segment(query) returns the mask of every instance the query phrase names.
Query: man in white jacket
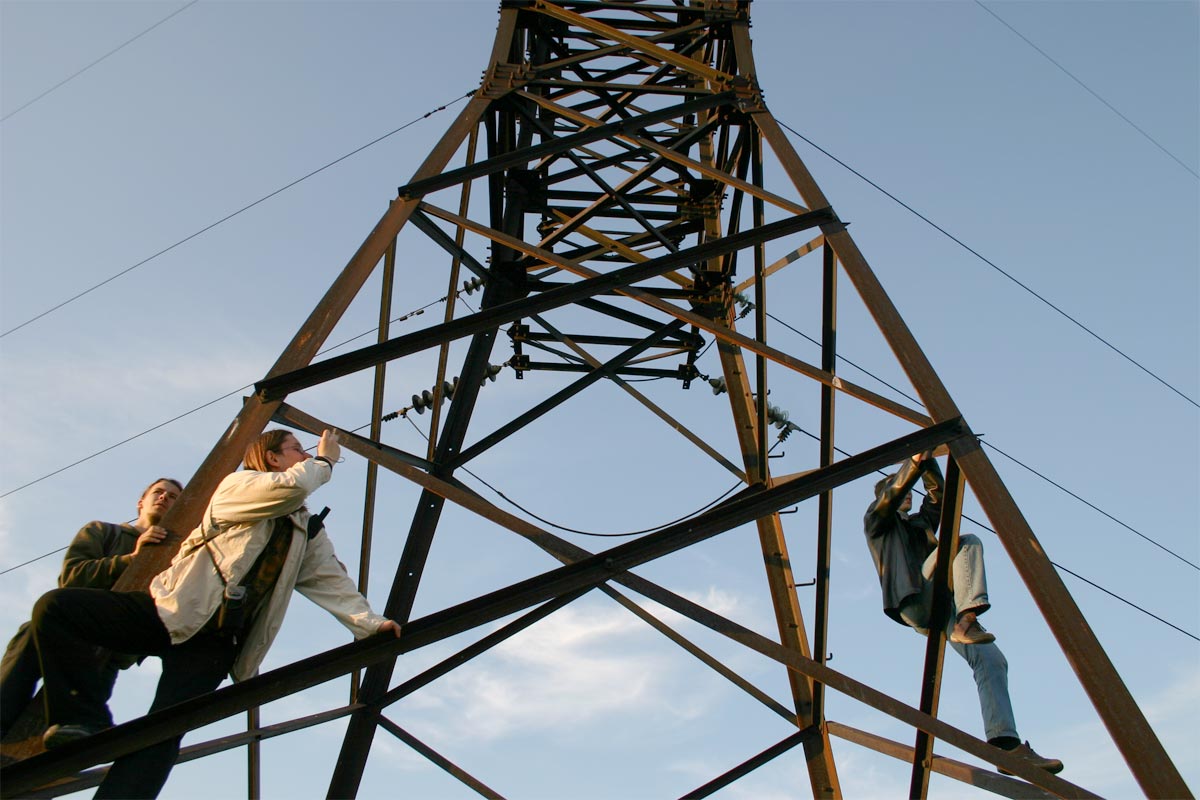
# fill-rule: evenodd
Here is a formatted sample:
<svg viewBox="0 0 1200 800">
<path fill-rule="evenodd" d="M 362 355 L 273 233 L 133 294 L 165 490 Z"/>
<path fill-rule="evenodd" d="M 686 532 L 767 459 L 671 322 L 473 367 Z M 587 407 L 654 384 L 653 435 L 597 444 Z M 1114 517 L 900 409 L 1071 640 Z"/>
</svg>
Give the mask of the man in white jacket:
<svg viewBox="0 0 1200 800">
<path fill-rule="evenodd" d="M 86 736 L 113 724 L 96 664 L 95 646 L 161 656 L 162 673 L 151 712 L 214 690 L 228 673 L 237 681 L 254 675 L 280 627 L 294 588 L 328 611 L 359 638 L 386 631 L 400 636 L 399 624 L 373 613 L 340 563 L 318 517 L 312 516 L 304 505 L 307 496 L 329 480 L 341 451 L 335 431 L 323 432 L 315 458 L 305 452 L 291 432 L 276 430 L 264 433 L 246 452 L 243 470 L 225 477 L 214 493 L 200 525 L 185 539 L 170 566 L 152 580 L 148 593 L 66 588 L 47 593 L 35 605 L 32 630 L 43 668 L 48 728 L 44 740 L 48 749 Z M 178 754 L 180 736 L 118 759 L 97 791 L 96 798 L 154 798 L 162 788 Z"/>
</svg>

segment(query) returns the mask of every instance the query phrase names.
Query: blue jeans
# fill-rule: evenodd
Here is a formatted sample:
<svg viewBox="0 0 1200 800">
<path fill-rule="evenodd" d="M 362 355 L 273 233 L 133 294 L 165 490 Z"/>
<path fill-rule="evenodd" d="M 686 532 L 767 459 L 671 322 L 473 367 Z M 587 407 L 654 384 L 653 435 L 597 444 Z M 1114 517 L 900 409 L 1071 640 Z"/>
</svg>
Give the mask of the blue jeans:
<svg viewBox="0 0 1200 800">
<path fill-rule="evenodd" d="M 959 538 L 959 550 L 952 563 L 954 595 L 954 613 L 950 615 L 946 628 L 947 644 L 971 666 L 978 693 L 987 740 L 1003 737 L 1019 738 L 1008 690 L 1006 657 L 994 643 L 965 645 L 952 642 L 948 639 L 960 612 L 970 610 L 980 615 L 989 608 L 982 543 L 975 535 L 965 534 Z M 923 591 L 905 600 L 898 612 L 906 622 L 921 634 L 928 634 L 928 624 L 932 611 L 933 583 L 929 580 L 933 573 L 937 555 L 936 550 L 928 556 L 922 570 L 925 580 Z"/>
</svg>

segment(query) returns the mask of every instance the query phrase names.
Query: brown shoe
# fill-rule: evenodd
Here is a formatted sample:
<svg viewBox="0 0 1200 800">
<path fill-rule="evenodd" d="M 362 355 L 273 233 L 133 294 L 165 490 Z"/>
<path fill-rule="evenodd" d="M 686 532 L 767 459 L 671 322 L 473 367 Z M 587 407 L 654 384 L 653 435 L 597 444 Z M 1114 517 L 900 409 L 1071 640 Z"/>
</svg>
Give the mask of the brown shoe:
<svg viewBox="0 0 1200 800">
<path fill-rule="evenodd" d="M 976 620 L 972 620 L 968 625 L 964 626 L 960 623 L 952 631 L 950 639 L 953 642 L 966 645 L 983 644 L 995 641 L 995 635 L 985 630 Z"/>
<path fill-rule="evenodd" d="M 1056 774 L 1062 771 L 1064 766 L 1061 760 L 1041 756 L 1032 749 L 1028 741 L 1026 741 L 1007 752 L 1027 762 L 1031 765 L 1044 770 L 1052 774 Z M 1002 774 L 1009 775 L 1014 774 L 1003 767 L 998 768 Z"/>
</svg>

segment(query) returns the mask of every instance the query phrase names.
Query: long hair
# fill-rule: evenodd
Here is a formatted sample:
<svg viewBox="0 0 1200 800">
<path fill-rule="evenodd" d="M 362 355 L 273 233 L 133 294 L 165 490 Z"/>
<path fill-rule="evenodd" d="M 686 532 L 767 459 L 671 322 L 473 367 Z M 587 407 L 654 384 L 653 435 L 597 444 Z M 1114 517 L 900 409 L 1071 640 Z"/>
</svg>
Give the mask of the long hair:
<svg viewBox="0 0 1200 800">
<path fill-rule="evenodd" d="M 273 429 L 262 434 L 252 443 L 248 447 L 244 455 L 243 462 L 245 469 L 265 472 L 272 471 L 267 461 L 266 455 L 268 452 L 279 453 L 286 438 L 292 435 L 290 431 L 283 429 Z"/>
</svg>

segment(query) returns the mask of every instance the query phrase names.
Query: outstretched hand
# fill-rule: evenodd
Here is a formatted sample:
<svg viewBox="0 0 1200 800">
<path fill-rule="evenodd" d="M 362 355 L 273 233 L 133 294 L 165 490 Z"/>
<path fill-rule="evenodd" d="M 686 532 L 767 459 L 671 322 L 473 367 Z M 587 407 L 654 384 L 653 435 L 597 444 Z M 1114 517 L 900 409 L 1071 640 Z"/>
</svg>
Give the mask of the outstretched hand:
<svg viewBox="0 0 1200 800">
<path fill-rule="evenodd" d="M 401 626 L 393 620 L 386 620 L 380 627 L 377 632 L 391 631 L 397 639 L 401 634 Z"/>
</svg>

